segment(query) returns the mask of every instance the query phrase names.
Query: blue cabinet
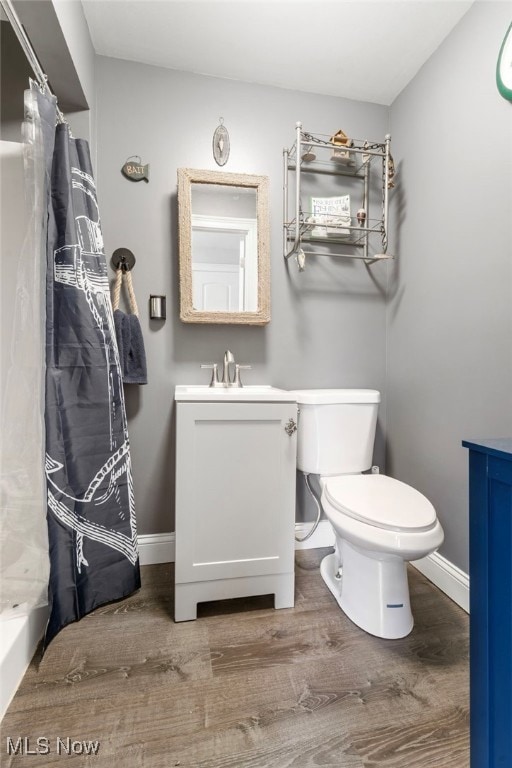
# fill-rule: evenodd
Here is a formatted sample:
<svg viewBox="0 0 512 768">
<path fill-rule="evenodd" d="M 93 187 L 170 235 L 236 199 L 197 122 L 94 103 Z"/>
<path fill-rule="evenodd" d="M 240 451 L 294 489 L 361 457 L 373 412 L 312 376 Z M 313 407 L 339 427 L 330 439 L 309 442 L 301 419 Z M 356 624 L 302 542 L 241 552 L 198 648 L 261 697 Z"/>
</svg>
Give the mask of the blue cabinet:
<svg viewBox="0 0 512 768">
<path fill-rule="evenodd" d="M 512 439 L 491 439 L 462 442 L 469 450 L 470 531 L 470 706 L 471 768 L 510 768 L 512 764 Z"/>
</svg>

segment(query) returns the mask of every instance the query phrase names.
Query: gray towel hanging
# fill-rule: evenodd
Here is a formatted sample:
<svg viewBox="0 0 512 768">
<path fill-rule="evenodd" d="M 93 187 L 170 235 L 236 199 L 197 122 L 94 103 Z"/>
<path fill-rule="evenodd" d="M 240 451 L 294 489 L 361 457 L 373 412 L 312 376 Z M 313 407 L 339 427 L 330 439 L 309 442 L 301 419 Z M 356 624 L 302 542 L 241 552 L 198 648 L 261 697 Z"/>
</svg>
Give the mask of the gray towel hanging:
<svg viewBox="0 0 512 768">
<path fill-rule="evenodd" d="M 147 384 L 147 368 L 145 350 L 141 327 L 138 316 L 138 309 L 133 288 L 130 272 L 120 267 L 116 270 L 116 280 L 113 293 L 113 303 L 115 332 L 120 359 L 123 384 Z M 118 309 L 123 276 L 125 277 L 128 293 L 131 314 L 127 314 Z"/>
</svg>

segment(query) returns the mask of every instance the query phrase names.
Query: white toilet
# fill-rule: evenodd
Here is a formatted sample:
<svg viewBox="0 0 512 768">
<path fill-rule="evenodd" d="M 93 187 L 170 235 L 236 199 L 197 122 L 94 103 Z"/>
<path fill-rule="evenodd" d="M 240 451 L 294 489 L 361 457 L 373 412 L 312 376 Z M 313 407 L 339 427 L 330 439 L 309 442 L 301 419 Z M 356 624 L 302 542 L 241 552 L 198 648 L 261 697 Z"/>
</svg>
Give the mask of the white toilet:
<svg viewBox="0 0 512 768">
<path fill-rule="evenodd" d="M 324 558 L 321 564 L 322 577 L 344 612 L 354 623 L 369 633 L 383 638 L 394 639 L 406 636 L 413 628 L 406 568 L 406 561 L 419 559 L 435 551 L 443 543 L 444 535 L 431 502 L 418 491 L 404 483 L 381 474 L 360 474 L 371 468 L 380 392 L 368 389 L 318 389 L 294 391 L 299 407 L 298 432 L 298 468 L 304 472 L 320 475 L 322 507 L 335 532 L 335 552 Z"/>
</svg>

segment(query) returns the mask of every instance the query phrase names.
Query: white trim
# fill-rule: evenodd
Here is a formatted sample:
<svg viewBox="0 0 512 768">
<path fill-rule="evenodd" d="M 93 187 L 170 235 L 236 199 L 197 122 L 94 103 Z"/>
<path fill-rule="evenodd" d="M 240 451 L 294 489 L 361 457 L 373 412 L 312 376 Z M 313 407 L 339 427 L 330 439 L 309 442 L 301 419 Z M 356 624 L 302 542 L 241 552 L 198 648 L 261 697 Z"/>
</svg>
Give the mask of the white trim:
<svg viewBox="0 0 512 768">
<path fill-rule="evenodd" d="M 436 552 L 420 560 L 410 563 L 464 610 L 469 613 L 469 576 L 443 556 Z M 139 536 L 139 553 L 141 566 L 175 561 L 175 533 L 165 533 Z M 321 520 L 314 534 L 304 542 L 295 542 L 295 550 L 334 546 L 334 533 L 328 520 Z M 311 528 L 312 522 L 295 523 L 295 535 L 301 538 L 305 536 Z"/>
<path fill-rule="evenodd" d="M 0 620 L 1 633 L 0 656 L 0 720 L 2 719 L 24 676 L 44 632 L 48 617 L 48 607 L 44 606 L 41 608 L 33 609 L 28 614 L 15 618 Z"/>
<path fill-rule="evenodd" d="M 144 535 L 138 535 L 140 565 L 150 565 L 175 561 L 175 532 Z M 321 520 L 314 534 L 306 541 L 301 543 L 296 541 L 295 549 L 308 549 L 312 548 L 334 546 L 334 536 L 332 528 L 327 520 Z M 313 524 L 312 522 L 295 524 L 295 535 L 301 538 L 307 534 Z"/>
<path fill-rule="evenodd" d="M 138 535 L 139 553 L 139 557 L 140 565 L 148 565 L 157 564 L 175 561 L 175 532 L 170 533 L 166 533 L 143 535 Z"/>
<path fill-rule="evenodd" d="M 437 552 L 426 557 L 411 563 L 420 572 L 464 610 L 469 614 L 469 576 L 463 571 Z"/>
</svg>

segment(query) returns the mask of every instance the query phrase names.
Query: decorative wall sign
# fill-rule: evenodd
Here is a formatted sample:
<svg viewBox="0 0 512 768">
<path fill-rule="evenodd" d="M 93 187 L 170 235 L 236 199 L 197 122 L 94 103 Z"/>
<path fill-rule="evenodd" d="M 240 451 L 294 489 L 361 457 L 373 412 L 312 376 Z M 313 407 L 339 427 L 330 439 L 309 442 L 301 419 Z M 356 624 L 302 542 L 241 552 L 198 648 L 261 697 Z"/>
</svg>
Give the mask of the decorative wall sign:
<svg viewBox="0 0 512 768">
<path fill-rule="evenodd" d="M 315 226 L 310 231 L 311 237 L 326 237 L 330 236 L 339 237 L 348 237 L 350 233 L 351 220 L 350 195 L 332 197 L 311 197 L 311 215 L 307 221 Z"/>
<path fill-rule="evenodd" d="M 219 117 L 219 125 L 214 132 L 213 141 L 213 153 L 216 163 L 220 166 L 224 166 L 229 157 L 230 149 L 230 141 L 228 132 L 223 123 L 223 118 Z"/>
<path fill-rule="evenodd" d="M 149 183 L 149 164 L 143 165 L 139 156 L 132 156 L 127 159 L 121 170 L 121 171 L 125 177 L 133 181 L 137 181 L 144 180 Z M 138 162 L 134 162 L 134 160 L 138 160 Z"/>
</svg>

